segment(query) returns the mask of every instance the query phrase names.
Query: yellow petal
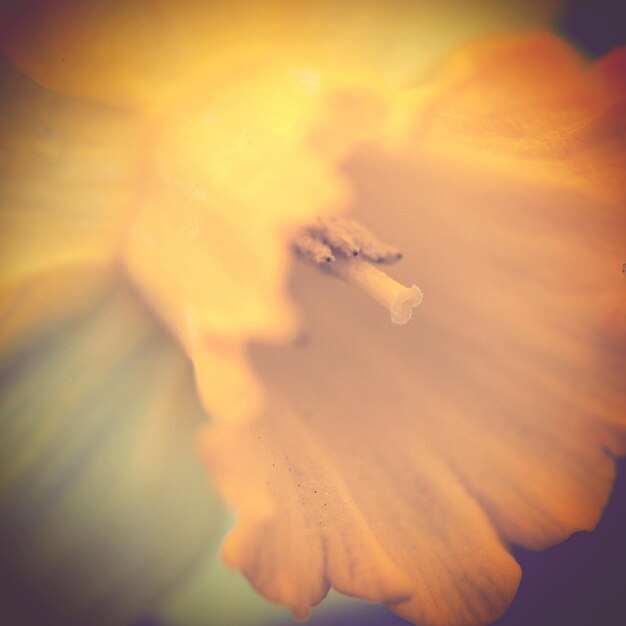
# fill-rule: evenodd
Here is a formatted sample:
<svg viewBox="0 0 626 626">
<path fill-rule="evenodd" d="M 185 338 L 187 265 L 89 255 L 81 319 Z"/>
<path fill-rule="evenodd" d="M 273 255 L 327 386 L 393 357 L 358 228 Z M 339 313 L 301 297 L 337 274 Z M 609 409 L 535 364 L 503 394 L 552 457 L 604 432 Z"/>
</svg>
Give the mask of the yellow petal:
<svg viewBox="0 0 626 626">
<path fill-rule="evenodd" d="M 196 400 L 189 364 L 127 288 L 117 288 L 86 311 L 48 329 L 10 355 L 3 354 L 0 414 L 0 540 L 3 552 L 1 575 L 11 582 L 12 595 L 28 597 L 27 608 L 41 607 L 41 622 L 105 625 L 129 624 L 153 611 L 164 590 L 174 587 L 212 552 L 221 536 L 222 510 L 207 484 L 203 471 L 193 454 L 193 433 L 205 417 Z"/>
<path fill-rule="evenodd" d="M 120 242 L 120 232 L 129 207 L 129 182 L 133 173 L 134 136 L 129 118 L 112 109 L 85 103 L 46 92 L 13 70 L 2 67 L 3 96 L 1 100 L 2 132 L 0 136 L 2 209 L 0 214 L 2 238 L 1 281 L 6 282 L 53 267 L 78 263 L 102 264 L 109 261 Z"/>
<path fill-rule="evenodd" d="M 453 46 L 477 34 L 545 22 L 555 13 L 559 1 L 530 0 L 522 6 L 514 0 L 479 0 L 469 5 L 461 0 L 449 0 L 437 3 L 396 0 L 384 3 L 370 0 L 356 4 L 325 0 L 296 6 L 287 0 L 248 0 L 225 3 L 196 0 L 158 0 L 148 3 L 138 0 L 23 0 L 6 10 L 3 45 L 10 58 L 27 74 L 51 89 L 117 104 L 129 104 L 155 110 L 172 102 L 188 87 L 203 77 L 220 75 L 233 59 L 261 57 L 268 53 L 305 67 L 312 62 L 327 72 L 375 68 L 382 81 L 407 81 L 424 71 Z"/>
<path fill-rule="evenodd" d="M 133 174 L 134 135 L 129 117 L 101 106 L 91 105 L 47 92 L 3 64 L 0 71 L 2 81 L 0 151 L 0 311 L 2 321 L 0 335 L 2 345 L 47 318 L 52 319 L 92 301 L 105 288 L 110 276 L 109 269 L 120 247 L 122 230 L 130 204 L 130 181 Z"/>
<path fill-rule="evenodd" d="M 203 396 L 208 399 L 207 384 L 214 398 L 206 406 L 220 416 L 250 414 L 256 407 L 245 380 L 231 385 L 243 363 L 242 342 L 248 337 L 283 338 L 294 334 L 294 324 L 289 306 L 282 293 L 289 250 L 288 239 L 296 225 L 340 206 L 346 197 L 340 180 L 323 158 L 308 145 L 308 133 L 319 107 L 317 95 L 301 85 L 297 77 L 285 67 L 260 68 L 253 65 L 239 69 L 239 74 L 198 91 L 194 98 L 177 108 L 162 122 L 142 183 L 142 191 L 128 237 L 125 258 L 130 274 L 194 361 Z"/>
<path fill-rule="evenodd" d="M 364 297 L 308 267 L 296 267 L 291 292 L 302 311 L 308 340 L 286 348 L 257 344 L 251 348 L 252 362 L 272 400 L 255 422 L 211 429 L 203 436 L 205 456 L 221 490 L 241 515 L 225 546 L 225 561 L 241 569 L 261 593 L 302 615 L 323 596 L 329 584 L 346 593 L 387 603 L 397 614 L 418 624 L 483 624 L 494 620 L 512 600 L 520 572 L 506 549 L 510 543 L 538 549 L 564 539 L 575 531 L 593 529 L 608 497 L 614 474 L 613 455 L 626 453 L 626 397 L 622 373 L 625 369 L 623 256 L 626 240 L 623 199 L 616 186 L 606 187 L 604 163 L 610 172 L 617 153 L 588 139 L 598 166 L 581 180 L 574 163 L 542 141 L 535 151 L 531 138 L 545 136 L 547 119 L 553 120 L 553 132 L 567 139 L 570 120 L 585 120 L 603 110 L 606 93 L 579 67 L 560 74 L 576 57 L 563 45 L 533 37 L 489 45 L 489 56 L 470 49 L 457 62 L 476 58 L 469 95 L 459 86 L 454 93 L 458 99 L 426 113 L 421 139 L 395 155 L 368 145 L 353 156 L 346 169 L 355 188 L 354 215 L 406 254 L 394 274 L 404 285 L 418 280 L 425 296 L 410 325 L 396 327 Z M 516 145 L 502 120 L 525 122 L 522 145 Z M 506 59 L 506 80 L 498 87 L 503 68 L 485 83 L 494 59 Z M 493 128 L 475 102 L 492 102 Z M 519 104 L 510 94 L 526 94 Z"/>
</svg>

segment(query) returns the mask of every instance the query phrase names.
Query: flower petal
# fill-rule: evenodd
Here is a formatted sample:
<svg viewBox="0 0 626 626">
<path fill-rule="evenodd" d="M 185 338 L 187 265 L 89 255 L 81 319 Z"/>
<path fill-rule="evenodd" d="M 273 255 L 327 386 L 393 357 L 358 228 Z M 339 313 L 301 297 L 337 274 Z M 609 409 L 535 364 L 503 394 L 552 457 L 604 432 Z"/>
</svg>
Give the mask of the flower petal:
<svg viewBox="0 0 626 626">
<path fill-rule="evenodd" d="M 77 263 L 101 264 L 109 262 L 120 244 L 120 235 L 129 207 L 129 182 L 133 174 L 136 151 L 132 146 L 137 134 L 132 131 L 132 118 L 109 108 L 89 104 L 47 92 L 13 70 L 2 65 L 2 87 L 1 110 L 3 130 L 0 136 L 2 194 L 2 282 L 9 282 L 46 269 Z"/>
<path fill-rule="evenodd" d="M 3 33 L 3 47 L 16 66 L 47 87 L 65 93 L 117 104 L 129 104 L 153 111 L 169 104 L 203 77 L 221 75 L 232 61 L 269 55 L 289 60 L 295 66 L 317 65 L 316 70 L 361 72 L 375 67 L 381 80 L 405 82 L 412 79 L 457 44 L 481 33 L 548 22 L 560 4 L 558 0 L 529 0 L 522 6 L 514 0 L 476 0 L 471 6 L 461 0 L 447 0 L 439 3 L 367 0 L 356 4 L 324 0 L 296 7 L 286 0 L 248 0 L 224 3 L 189 0 L 155 0 L 147 4 L 140 0 L 23 0 L 8 9 Z"/>
<path fill-rule="evenodd" d="M 282 339 L 294 333 L 293 315 L 283 292 L 291 232 L 301 223 L 346 204 L 343 185 L 325 158 L 308 145 L 308 134 L 320 107 L 320 97 L 306 89 L 285 66 L 260 67 L 251 62 L 217 84 L 204 87 L 162 122 L 142 183 L 142 191 L 126 245 L 125 260 L 131 276 L 180 341 L 195 364 L 198 382 L 209 411 L 219 416 L 252 414 L 257 406 L 252 376 L 246 374 L 242 345 L 248 337 Z"/>
<path fill-rule="evenodd" d="M 110 268 L 121 242 L 122 228 L 129 209 L 134 149 L 132 119 L 116 111 L 49 93 L 2 63 L 0 67 L 2 90 L 0 105 L 2 128 L 0 135 L 0 191 L 2 198 L 0 214 L 0 313 L 2 317 L 1 344 L 5 345 L 46 318 L 50 321 L 93 300 L 106 287 L 111 275 Z"/>
<path fill-rule="evenodd" d="M 389 450 L 354 435 L 355 419 L 367 422 L 371 414 L 345 415 L 340 406 L 326 416 L 343 423 L 333 432 L 320 432 L 320 422 L 312 413 L 295 415 L 277 406 L 269 417 L 248 426 L 223 427 L 204 436 L 204 448 L 217 481 L 242 516 L 224 546 L 225 563 L 240 569 L 264 596 L 290 607 L 300 619 L 325 596 L 330 585 L 343 593 L 390 604 L 397 613 L 421 624 L 482 624 L 497 617 L 518 586 L 520 572 L 514 560 L 503 547 L 482 509 L 470 498 L 453 472 L 414 439 L 410 459 L 405 454 L 406 447 L 388 437 Z M 226 459 L 235 445 L 245 456 L 245 463 Z M 315 410 L 325 410 L 316 402 Z"/>
<path fill-rule="evenodd" d="M 133 292 L 126 288 L 110 291 L 89 309 L 28 342 L 2 362 L 2 401 L 0 407 L 0 539 L 3 557 L 0 572 L 14 598 L 28 597 L 27 604 L 17 609 L 37 611 L 37 623 L 110 624 L 130 623 L 153 610 L 157 602 L 212 551 L 221 535 L 222 511 L 192 453 L 194 430 L 206 419 L 196 400 L 189 364 L 139 304 Z"/>
<path fill-rule="evenodd" d="M 413 142 L 433 153 L 445 154 L 446 158 L 477 162 L 477 154 L 484 166 L 524 179 L 548 179 L 586 193 L 603 194 L 605 201 L 626 195 L 621 172 L 626 161 L 624 150 L 624 101 L 626 94 L 619 89 L 620 77 L 625 73 L 619 49 L 591 67 L 565 42 L 546 31 L 500 38 L 489 38 L 465 48 L 444 64 L 428 107 L 418 113 Z"/>
<path fill-rule="evenodd" d="M 516 589 L 519 571 L 505 547 L 512 542 L 537 549 L 562 540 L 575 531 L 593 528 L 606 502 L 614 476 L 613 455 L 626 453 L 626 396 L 622 372 L 626 370 L 626 346 L 623 342 L 624 294 L 623 260 L 626 226 L 621 188 L 604 183 L 623 147 L 621 137 L 604 149 L 592 132 L 585 149 L 595 151 L 596 168 L 579 177 L 578 156 L 563 157 L 563 142 L 542 142 L 547 131 L 570 141 L 572 129 L 603 111 L 607 95 L 560 43 L 534 37 L 488 45 L 489 55 L 470 50 L 471 79 L 439 92 L 456 98 L 426 112 L 421 134 L 403 152 L 392 154 L 368 145 L 353 157 L 346 168 L 355 186 L 355 214 L 371 229 L 403 249 L 406 261 L 395 270 L 401 283 L 419 282 L 426 296 L 413 323 L 402 328 L 385 324 L 384 315 L 346 285 L 298 265 L 292 281 L 293 296 L 303 311 L 307 339 L 289 347 L 252 346 L 252 361 L 273 401 L 255 422 L 210 430 L 203 436 L 205 456 L 221 490 L 241 515 L 224 548 L 226 561 L 242 570 L 262 593 L 291 607 L 300 617 L 323 596 L 329 584 L 347 593 L 387 603 L 397 614 L 418 624 L 482 624 L 493 620 L 506 608 Z M 523 122 L 523 131 L 509 132 L 505 119 Z M 493 126 L 479 102 L 492 103 Z M 496 58 L 498 71 L 483 82 Z M 523 94 L 521 103 L 510 98 L 511 93 Z"/>
</svg>

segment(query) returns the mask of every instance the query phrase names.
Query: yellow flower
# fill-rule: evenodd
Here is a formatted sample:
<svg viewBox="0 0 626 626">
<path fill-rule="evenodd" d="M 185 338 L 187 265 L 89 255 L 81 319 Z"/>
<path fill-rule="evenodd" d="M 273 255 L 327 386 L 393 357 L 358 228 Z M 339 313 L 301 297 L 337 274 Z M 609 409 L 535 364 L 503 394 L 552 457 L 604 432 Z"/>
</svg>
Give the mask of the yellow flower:
<svg viewBox="0 0 626 626">
<path fill-rule="evenodd" d="M 7 433 L 2 475 L 8 534 L 46 514 L 28 546 L 30 563 L 58 563 L 71 541 L 86 542 L 85 527 L 121 537 L 113 554 L 95 552 L 100 561 L 129 559 L 118 585 L 164 564 L 108 621 L 125 621 L 204 554 L 221 519 L 194 463 L 191 439 L 200 428 L 200 452 L 215 485 L 238 516 L 222 550 L 226 563 L 242 571 L 259 592 L 304 617 L 330 590 L 380 602 L 415 624 L 484 624 L 494 620 L 512 600 L 521 574 L 508 546 L 544 547 L 597 523 L 615 473 L 612 457 L 625 452 L 624 281 L 621 271 L 626 240 L 623 91 L 615 87 L 622 51 L 589 68 L 565 43 L 545 33 L 495 37 L 461 48 L 428 78 L 422 71 L 475 28 L 459 17 L 448 34 L 418 25 L 425 5 L 400 14 L 375 2 L 353 9 L 320 2 L 299 16 L 285 3 L 234 4 L 229 10 L 200 2 L 112 3 L 44 3 L 12 15 L 3 42 L 8 59 L 50 92 L 4 67 L 3 195 L 2 338 L 10 380 L 6 395 Z M 294 257 L 291 244 L 324 229 L 331 269 L 391 307 L 397 321 L 408 321 L 395 307 L 395 289 L 368 261 L 346 255 L 337 231 L 366 258 L 360 227 L 328 218 L 344 211 L 404 252 L 404 260 L 389 271 L 403 284 L 418 283 L 426 295 L 411 324 L 398 327 L 357 289 Z M 46 505 L 49 494 L 80 471 L 85 440 L 95 449 L 112 420 L 134 415 L 107 445 L 108 452 L 69 491 L 62 516 Z M 94 598 L 107 597 L 83 559 L 67 583 L 92 585 Z M 88 493 L 113 474 L 114 500 L 101 506 Z M 57 454 L 48 442 L 67 439 L 77 452 Z M 104 520 L 130 503 L 134 514 L 109 525 Z M 26 562 L 19 540 L 13 556 L 16 570 Z M 70 613 L 94 617 L 78 598 Z M 128 446 L 127 467 L 116 466 L 120 449 Z M 56 362 L 63 362 L 62 381 L 49 374 Z M 175 543 L 163 528 L 170 520 L 177 532 Z M 202 408 L 191 388 L 189 360 Z M 416 305 L 417 290 L 400 292 Z M 89 418 L 75 430 L 74 414 Z M 137 529 L 147 529 L 145 551 Z M 201 427 L 206 412 L 214 423 Z"/>
</svg>

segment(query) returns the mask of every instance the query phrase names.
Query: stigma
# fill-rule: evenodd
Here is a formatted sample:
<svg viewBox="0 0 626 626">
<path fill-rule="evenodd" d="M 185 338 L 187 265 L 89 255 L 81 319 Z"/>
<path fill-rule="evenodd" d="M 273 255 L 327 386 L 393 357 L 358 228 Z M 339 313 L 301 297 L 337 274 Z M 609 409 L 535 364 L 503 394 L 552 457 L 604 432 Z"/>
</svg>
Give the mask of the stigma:
<svg viewBox="0 0 626 626">
<path fill-rule="evenodd" d="M 394 263 L 402 258 L 401 252 L 395 248 L 384 243 L 357 221 L 346 218 L 320 218 L 298 233 L 293 242 L 294 248 L 298 254 L 308 261 L 334 274 L 355 285 L 379 303 L 389 310 L 392 322 L 400 325 L 406 324 L 412 317 L 413 309 L 420 305 L 423 297 L 422 291 L 415 285 L 408 287 L 398 282 L 381 270 L 379 266 Z"/>
</svg>

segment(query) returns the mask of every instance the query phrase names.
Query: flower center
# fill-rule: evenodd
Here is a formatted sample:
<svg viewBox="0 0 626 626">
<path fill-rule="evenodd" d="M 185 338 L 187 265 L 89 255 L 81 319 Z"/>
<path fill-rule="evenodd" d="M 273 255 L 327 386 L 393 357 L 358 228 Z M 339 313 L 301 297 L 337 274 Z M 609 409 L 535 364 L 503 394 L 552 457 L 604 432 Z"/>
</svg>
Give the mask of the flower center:
<svg viewBox="0 0 626 626">
<path fill-rule="evenodd" d="M 390 264 L 402 259 L 402 255 L 400 251 L 382 242 L 362 225 L 354 220 L 343 218 L 320 218 L 296 234 L 293 243 L 295 250 L 306 260 L 323 268 L 357 286 L 390 311 L 392 323 L 405 324 L 411 319 L 413 310 L 421 303 L 423 295 L 420 289 L 415 285 L 408 287 L 396 281 L 375 265 Z"/>
</svg>

